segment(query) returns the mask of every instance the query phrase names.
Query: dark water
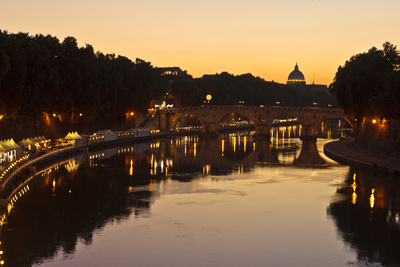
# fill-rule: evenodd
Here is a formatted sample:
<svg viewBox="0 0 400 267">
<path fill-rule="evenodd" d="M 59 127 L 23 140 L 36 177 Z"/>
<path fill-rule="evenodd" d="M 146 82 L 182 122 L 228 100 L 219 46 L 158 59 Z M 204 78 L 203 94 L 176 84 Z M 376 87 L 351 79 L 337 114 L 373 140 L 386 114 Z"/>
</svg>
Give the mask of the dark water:
<svg viewBox="0 0 400 267">
<path fill-rule="evenodd" d="M 364 266 L 400 266 L 400 183 L 398 178 L 340 165 L 326 158 L 321 152 L 325 139 L 301 142 L 298 138 L 274 138 L 271 143 L 255 140 L 249 134 L 231 134 L 212 139 L 204 139 L 194 136 L 161 139 L 153 142 L 83 154 L 46 169 L 18 190 L 12 207 L 0 232 L 1 259 L 5 266 Z"/>
</svg>

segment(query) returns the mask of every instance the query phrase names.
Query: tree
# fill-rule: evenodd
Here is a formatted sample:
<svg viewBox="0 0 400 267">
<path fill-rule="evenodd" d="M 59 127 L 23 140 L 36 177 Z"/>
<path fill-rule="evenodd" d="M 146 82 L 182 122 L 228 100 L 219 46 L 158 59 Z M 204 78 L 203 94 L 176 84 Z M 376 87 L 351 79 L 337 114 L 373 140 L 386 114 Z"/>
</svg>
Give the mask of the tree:
<svg viewBox="0 0 400 267">
<path fill-rule="evenodd" d="M 399 52 L 395 46 L 387 42 L 383 44 L 383 51 L 373 47 L 366 53 L 362 53 L 351 57 L 350 60 L 346 61 L 344 66 L 339 66 L 333 82 L 329 87 L 331 93 L 336 96 L 340 104 L 344 109 L 347 115 L 359 121 L 365 116 L 378 116 L 388 118 L 396 118 L 399 114 L 398 104 L 400 101 L 396 86 L 400 60 Z"/>
</svg>

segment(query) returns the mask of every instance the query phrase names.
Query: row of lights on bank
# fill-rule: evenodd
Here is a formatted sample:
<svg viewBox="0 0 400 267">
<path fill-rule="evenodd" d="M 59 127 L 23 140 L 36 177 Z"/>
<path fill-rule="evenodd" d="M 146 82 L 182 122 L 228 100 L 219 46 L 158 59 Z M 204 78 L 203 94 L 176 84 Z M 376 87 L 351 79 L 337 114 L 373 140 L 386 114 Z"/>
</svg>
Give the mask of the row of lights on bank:
<svg viewBox="0 0 400 267">
<path fill-rule="evenodd" d="M 25 155 L 27 156 L 22 157 L 18 160 L 12 163 L 8 168 L 4 170 L 0 177 L 0 180 L 9 172 L 19 163 L 29 158 L 29 155 Z"/>
<path fill-rule="evenodd" d="M 0 227 L 4 225 L 6 222 L 6 218 L 13 208 L 15 204 L 23 195 L 29 191 L 29 187 L 30 186 L 26 185 L 15 193 L 14 194 L 7 207 L 7 212 L 1 215 L 0 216 Z M 5 262 L 4 261 L 2 258 L 4 253 L 2 249 L 0 247 L 0 266 L 3 266 Z M 2 243 L 0 240 L 0 245 L 1 247 Z"/>
</svg>

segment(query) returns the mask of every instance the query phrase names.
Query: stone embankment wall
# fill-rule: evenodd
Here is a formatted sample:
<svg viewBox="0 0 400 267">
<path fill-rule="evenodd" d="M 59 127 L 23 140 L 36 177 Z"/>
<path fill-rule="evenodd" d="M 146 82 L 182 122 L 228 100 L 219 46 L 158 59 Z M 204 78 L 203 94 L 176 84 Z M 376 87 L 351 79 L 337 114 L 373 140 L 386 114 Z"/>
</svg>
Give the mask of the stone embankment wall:
<svg viewBox="0 0 400 267">
<path fill-rule="evenodd" d="M 359 127 L 358 136 L 356 140 L 356 147 L 373 153 L 382 156 L 400 159 L 400 120 L 391 120 L 389 121 L 384 119 L 370 118 L 365 118 L 362 122 Z"/>
</svg>

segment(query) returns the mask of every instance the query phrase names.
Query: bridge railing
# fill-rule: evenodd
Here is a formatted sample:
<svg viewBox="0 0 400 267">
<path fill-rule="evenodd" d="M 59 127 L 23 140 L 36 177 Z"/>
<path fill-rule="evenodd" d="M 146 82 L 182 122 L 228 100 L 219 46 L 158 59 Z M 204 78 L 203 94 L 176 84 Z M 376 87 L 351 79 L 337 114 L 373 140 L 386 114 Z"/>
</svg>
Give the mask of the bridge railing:
<svg viewBox="0 0 400 267">
<path fill-rule="evenodd" d="M 269 106 L 265 107 L 253 106 L 247 106 L 235 105 L 231 106 L 225 105 L 220 106 L 216 105 L 206 105 L 202 106 L 187 107 L 177 108 L 170 108 L 166 111 L 170 113 L 190 111 L 213 110 L 268 110 L 291 111 L 317 111 L 338 114 L 344 114 L 344 110 L 340 109 L 330 108 L 305 107 L 287 107 Z"/>
</svg>

